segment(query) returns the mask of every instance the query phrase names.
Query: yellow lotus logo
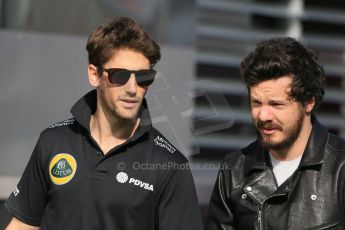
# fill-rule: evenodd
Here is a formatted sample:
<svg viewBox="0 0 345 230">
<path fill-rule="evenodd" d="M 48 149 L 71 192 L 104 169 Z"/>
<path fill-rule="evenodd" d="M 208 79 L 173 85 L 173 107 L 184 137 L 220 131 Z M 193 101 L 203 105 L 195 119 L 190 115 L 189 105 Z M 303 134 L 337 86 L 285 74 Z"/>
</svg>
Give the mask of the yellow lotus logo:
<svg viewBox="0 0 345 230">
<path fill-rule="evenodd" d="M 49 171 L 50 177 L 53 183 L 57 185 L 62 185 L 68 183 L 74 176 L 77 168 L 77 164 L 75 159 L 72 155 L 65 153 L 61 153 L 54 156 L 49 165 Z"/>
</svg>

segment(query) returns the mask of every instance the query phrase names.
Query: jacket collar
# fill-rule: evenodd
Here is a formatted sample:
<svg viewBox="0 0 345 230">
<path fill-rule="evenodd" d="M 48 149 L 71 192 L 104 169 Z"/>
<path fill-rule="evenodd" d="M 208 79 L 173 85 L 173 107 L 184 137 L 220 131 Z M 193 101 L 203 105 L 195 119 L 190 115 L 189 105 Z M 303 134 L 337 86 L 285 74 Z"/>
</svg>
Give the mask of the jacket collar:
<svg viewBox="0 0 345 230">
<path fill-rule="evenodd" d="M 307 167 L 322 164 L 324 157 L 324 152 L 328 139 L 328 133 L 327 129 L 320 124 L 315 115 L 312 114 L 312 130 L 310 135 L 305 149 L 301 160 L 300 167 Z M 264 149 L 261 145 L 259 140 L 257 140 L 242 150 L 242 151 L 246 156 L 244 168 L 244 172 L 246 175 L 255 170 L 261 170 L 265 169 L 270 166 L 268 155 L 268 151 Z"/>
<path fill-rule="evenodd" d="M 97 90 L 92 90 L 76 102 L 73 106 L 70 111 L 77 122 L 90 133 L 89 125 L 92 114 L 96 111 L 97 105 Z M 147 104 L 146 99 L 144 99 L 140 109 L 139 114 L 141 121 L 138 128 L 133 136 L 129 141 L 134 141 L 136 140 L 147 132 L 148 132 L 152 125 L 150 116 Z"/>
<path fill-rule="evenodd" d="M 259 170 L 260 171 L 265 169 L 268 167 L 268 163 L 267 158 L 268 157 L 267 150 L 264 149 L 260 143 L 258 139 L 242 150 L 243 154 L 247 157 L 245 158 L 244 171 L 245 175 L 248 175 L 251 171 L 255 171 Z"/>
<path fill-rule="evenodd" d="M 316 117 L 317 116 L 312 115 L 312 131 L 305 149 L 301 160 L 300 167 L 305 167 L 322 164 L 324 160 L 324 154 L 326 145 L 328 141 L 328 136 L 329 136 L 328 132 L 326 128 L 320 124 Z"/>
</svg>

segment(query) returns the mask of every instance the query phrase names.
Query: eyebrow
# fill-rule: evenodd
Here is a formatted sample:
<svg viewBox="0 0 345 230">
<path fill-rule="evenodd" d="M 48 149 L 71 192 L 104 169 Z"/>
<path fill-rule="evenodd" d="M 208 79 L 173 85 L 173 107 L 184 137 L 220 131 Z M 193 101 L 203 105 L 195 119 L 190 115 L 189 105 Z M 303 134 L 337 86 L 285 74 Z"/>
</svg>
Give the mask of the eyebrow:
<svg viewBox="0 0 345 230">
<path fill-rule="evenodd" d="M 269 99 L 268 104 L 284 104 L 284 105 L 288 103 L 287 101 L 279 100 L 270 100 Z"/>
<path fill-rule="evenodd" d="M 286 104 L 289 102 L 285 100 L 278 99 L 274 100 L 276 99 L 270 99 L 268 102 L 268 104 L 276 104 L 274 103 L 282 104 Z M 260 100 L 254 97 L 250 96 L 250 100 L 253 101 L 260 102 Z"/>
</svg>

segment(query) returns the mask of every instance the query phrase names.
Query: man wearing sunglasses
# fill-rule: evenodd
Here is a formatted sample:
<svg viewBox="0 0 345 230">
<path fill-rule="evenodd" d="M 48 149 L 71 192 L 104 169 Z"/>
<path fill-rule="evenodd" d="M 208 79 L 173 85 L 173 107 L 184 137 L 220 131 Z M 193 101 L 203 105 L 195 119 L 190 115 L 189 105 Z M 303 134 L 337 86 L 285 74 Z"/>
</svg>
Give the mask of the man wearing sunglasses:
<svg viewBox="0 0 345 230">
<path fill-rule="evenodd" d="M 71 109 L 72 119 L 54 124 L 42 132 L 29 162 L 17 187 L 4 205 L 13 216 L 13 218 L 6 230 L 19 229 L 73 229 L 132 230 L 136 229 L 145 230 L 198 230 L 203 228 L 192 175 L 186 166 L 187 159 L 173 147 L 151 124 L 148 108 L 144 97 L 156 74 L 154 66 L 160 58 L 160 48 L 139 25 L 129 18 L 122 17 L 99 27 L 90 36 L 86 46 L 89 59 L 88 72 L 89 82 L 95 89 L 84 96 Z"/>
</svg>

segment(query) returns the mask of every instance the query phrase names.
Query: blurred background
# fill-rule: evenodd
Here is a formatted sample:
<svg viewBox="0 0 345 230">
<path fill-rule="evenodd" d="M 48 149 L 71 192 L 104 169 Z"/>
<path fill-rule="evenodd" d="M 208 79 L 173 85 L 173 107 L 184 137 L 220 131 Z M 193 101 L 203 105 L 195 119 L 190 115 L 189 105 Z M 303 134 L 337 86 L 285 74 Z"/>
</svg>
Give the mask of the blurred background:
<svg viewBox="0 0 345 230">
<path fill-rule="evenodd" d="M 106 20 L 119 16 L 129 16 L 135 19 L 145 27 L 162 48 L 162 60 L 157 66 L 160 75 L 150 89 L 147 96 L 153 123 L 175 146 L 189 158 L 197 189 L 201 210 L 206 216 L 208 203 L 219 167 L 219 164 L 226 154 L 243 147 L 256 138 L 249 114 L 246 90 L 240 79 L 239 66 L 241 59 L 247 55 L 259 41 L 276 36 L 290 36 L 299 39 L 306 45 L 319 53 L 327 75 L 325 99 L 318 113 L 319 120 L 335 134 L 345 137 L 345 2 L 341 0 L 188 0 L 181 1 L 163 0 L 0 0 L 0 106 L 1 110 L 0 157 L 0 230 L 4 227 L 10 217 L 3 207 L 3 203 L 17 184 L 41 131 L 52 123 L 70 118 L 69 110 L 72 105 L 91 88 L 88 84 L 86 72 L 87 63 L 86 42 L 89 33 Z"/>
</svg>

